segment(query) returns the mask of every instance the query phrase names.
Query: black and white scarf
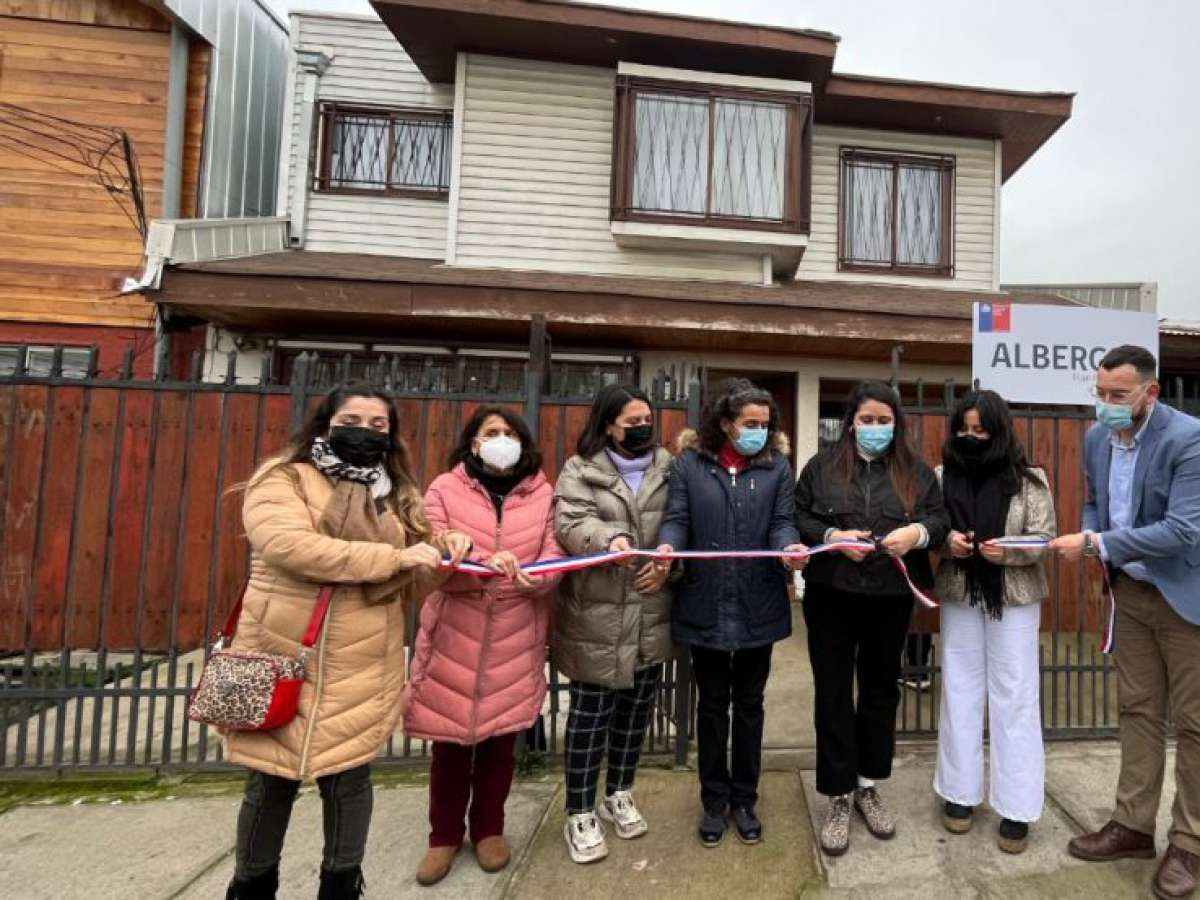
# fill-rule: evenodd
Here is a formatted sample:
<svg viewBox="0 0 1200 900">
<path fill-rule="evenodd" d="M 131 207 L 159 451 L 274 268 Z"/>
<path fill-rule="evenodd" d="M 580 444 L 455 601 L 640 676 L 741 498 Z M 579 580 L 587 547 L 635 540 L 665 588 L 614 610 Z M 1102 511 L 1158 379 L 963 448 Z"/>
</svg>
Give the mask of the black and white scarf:
<svg viewBox="0 0 1200 900">
<path fill-rule="evenodd" d="M 391 492 L 392 487 L 390 479 L 382 464 L 370 467 L 355 466 L 345 462 L 335 454 L 326 439 L 319 437 L 313 440 L 310 456 L 313 464 L 322 474 L 333 480 L 347 480 L 368 486 L 372 497 L 377 500 L 387 497 Z"/>
</svg>

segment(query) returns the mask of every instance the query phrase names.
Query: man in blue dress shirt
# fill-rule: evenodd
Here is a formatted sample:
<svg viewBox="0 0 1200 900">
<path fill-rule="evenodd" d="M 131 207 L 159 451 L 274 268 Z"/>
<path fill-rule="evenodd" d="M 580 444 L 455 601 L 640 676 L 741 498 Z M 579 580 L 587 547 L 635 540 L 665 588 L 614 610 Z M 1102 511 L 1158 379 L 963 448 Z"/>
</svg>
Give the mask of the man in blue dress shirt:
<svg viewBox="0 0 1200 900">
<path fill-rule="evenodd" d="M 1118 680 L 1121 769 L 1112 818 L 1100 831 L 1075 838 L 1067 848 L 1074 856 L 1091 861 L 1155 857 L 1154 833 L 1165 768 L 1167 708 L 1177 732 L 1176 788 L 1168 850 L 1154 877 L 1153 889 L 1157 898 L 1186 898 L 1193 894 L 1200 869 L 1200 421 L 1160 403 L 1155 357 L 1145 348 L 1128 345 L 1112 349 L 1101 362 L 1095 389 L 1098 424 L 1089 431 L 1084 445 L 1087 491 L 1082 533 L 1060 537 L 1050 545 L 1068 560 L 1097 555 L 1112 572 L 1116 612 L 1114 657 Z"/>
</svg>

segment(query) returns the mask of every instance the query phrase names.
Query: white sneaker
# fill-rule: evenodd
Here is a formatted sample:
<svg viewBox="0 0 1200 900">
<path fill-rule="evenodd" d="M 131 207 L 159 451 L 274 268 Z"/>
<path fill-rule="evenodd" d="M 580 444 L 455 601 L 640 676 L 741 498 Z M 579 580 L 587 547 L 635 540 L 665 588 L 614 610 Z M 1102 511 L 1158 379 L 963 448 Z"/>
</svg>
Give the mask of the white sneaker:
<svg viewBox="0 0 1200 900">
<path fill-rule="evenodd" d="M 630 791 L 617 791 L 611 796 L 604 799 L 598 811 L 601 818 L 613 823 L 617 836 L 623 839 L 632 839 L 645 834 L 648 829 L 647 823 L 636 807 Z"/>
<path fill-rule="evenodd" d="M 564 826 L 564 837 L 568 846 L 570 857 L 575 863 L 584 864 L 599 861 L 608 855 L 604 829 L 593 813 L 567 815 L 567 820 Z"/>
</svg>

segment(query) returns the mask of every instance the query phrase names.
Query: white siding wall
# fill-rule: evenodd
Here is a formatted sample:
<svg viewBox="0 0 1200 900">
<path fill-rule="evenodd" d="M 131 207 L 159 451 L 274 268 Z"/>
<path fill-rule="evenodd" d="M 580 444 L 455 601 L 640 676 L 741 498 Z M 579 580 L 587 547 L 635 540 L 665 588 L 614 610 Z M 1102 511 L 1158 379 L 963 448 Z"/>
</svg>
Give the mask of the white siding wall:
<svg viewBox="0 0 1200 900">
<path fill-rule="evenodd" d="M 456 265 L 616 275 L 755 282 L 761 279 L 761 257 L 626 249 L 615 244 L 610 231 L 610 183 L 616 70 L 470 55 L 466 64 L 465 103 L 462 142 L 458 220 L 453 261 Z"/>
<path fill-rule="evenodd" d="M 389 30 L 378 20 L 296 15 L 293 20 L 293 44 L 298 48 L 323 51 L 332 57 L 332 64 L 319 82 L 318 100 L 366 103 L 375 106 L 450 109 L 453 105 L 453 85 L 429 85 Z M 446 236 L 447 200 L 364 197 L 311 192 L 307 203 L 305 248 L 312 251 L 354 252 L 438 259 L 444 259 Z M 298 133 L 304 77 L 296 77 L 289 121 L 292 137 L 289 143 L 290 199 L 307 185 L 307 174 L 296 170 L 296 149 L 302 138 Z"/>
<path fill-rule="evenodd" d="M 809 243 L 796 277 L 811 280 L 837 280 L 987 290 L 993 289 L 994 249 L 993 234 L 996 197 L 996 154 L 1000 145 L 995 141 L 937 136 L 925 136 L 817 125 L 813 134 L 813 168 L 812 225 Z M 839 168 L 839 149 L 843 146 L 955 156 L 955 203 L 954 278 L 925 278 L 867 273 L 841 273 L 837 271 L 837 231 Z"/>
</svg>

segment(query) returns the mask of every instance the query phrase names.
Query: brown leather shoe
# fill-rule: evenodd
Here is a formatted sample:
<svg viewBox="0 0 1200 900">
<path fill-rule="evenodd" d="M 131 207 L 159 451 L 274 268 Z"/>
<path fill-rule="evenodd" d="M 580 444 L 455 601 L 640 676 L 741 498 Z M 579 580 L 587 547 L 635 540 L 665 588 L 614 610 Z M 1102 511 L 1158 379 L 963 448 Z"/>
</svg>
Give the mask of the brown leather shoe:
<svg viewBox="0 0 1200 900">
<path fill-rule="evenodd" d="M 1169 845 L 1164 859 L 1160 865 L 1153 881 L 1153 893 L 1161 900 L 1181 900 L 1192 896 L 1197 886 L 1197 878 L 1200 873 L 1200 856 L 1184 850 L 1174 845 Z"/>
<path fill-rule="evenodd" d="M 441 881 L 449 872 L 460 848 L 455 846 L 430 847 L 417 868 L 416 879 L 421 886 L 431 886 Z"/>
<path fill-rule="evenodd" d="M 501 871 L 508 865 L 511 857 L 510 848 L 505 838 L 501 835 L 486 837 L 475 845 L 475 853 L 480 866 L 485 872 L 494 873 Z"/>
<path fill-rule="evenodd" d="M 1153 836 L 1131 830 L 1114 821 L 1109 821 L 1103 828 L 1096 832 L 1079 836 L 1071 840 L 1068 845 L 1068 852 L 1079 859 L 1102 862 L 1126 858 L 1151 859 L 1156 856 Z"/>
</svg>

